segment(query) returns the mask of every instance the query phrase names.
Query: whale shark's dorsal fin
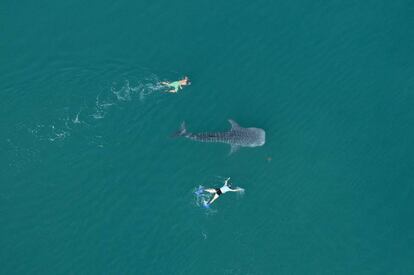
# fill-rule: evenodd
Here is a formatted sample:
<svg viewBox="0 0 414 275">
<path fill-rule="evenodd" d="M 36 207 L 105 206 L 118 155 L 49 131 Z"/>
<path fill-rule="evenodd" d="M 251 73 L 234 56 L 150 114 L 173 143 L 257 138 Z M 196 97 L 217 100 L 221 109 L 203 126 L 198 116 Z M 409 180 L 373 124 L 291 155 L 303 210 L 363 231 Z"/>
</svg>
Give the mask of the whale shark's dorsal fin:
<svg viewBox="0 0 414 275">
<path fill-rule="evenodd" d="M 231 119 L 228 119 L 228 120 L 231 125 L 231 130 L 235 130 L 241 128 L 238 124 L 238 123 Z"/>
</svg>

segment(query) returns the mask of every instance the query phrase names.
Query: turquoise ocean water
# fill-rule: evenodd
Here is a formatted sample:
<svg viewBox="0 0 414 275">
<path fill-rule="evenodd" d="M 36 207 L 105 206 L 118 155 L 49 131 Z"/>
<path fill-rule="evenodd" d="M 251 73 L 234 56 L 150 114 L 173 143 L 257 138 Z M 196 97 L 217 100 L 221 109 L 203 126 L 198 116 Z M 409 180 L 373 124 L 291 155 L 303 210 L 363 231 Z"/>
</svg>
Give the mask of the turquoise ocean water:
<svg viewBox="0 0 414 275">
<path fill-rule="evenodd" d="M 153 1 L 7 1 L 0 3 L 0 24 L 2 39 L 0 46 L 0 150 L 0 274 L 414 274 L 414 186 L 414 73 L 414 2 L 406 0 L 386 1 Z M 192 132 L 229 130 L 228 117 L 235 120 L 242 126 L 266 129 L 266 145 L 256 148 L 244 148 L 229 156 L 229 145 L 207 144 L 169 137 L 184 120 Z M 229 175 L 234 185 L 246 189 L 243 195 L 225 194 L 208 211 L 200 206 L 193 192 L 198 186 L 219 187 Z M 193 84 L 175 95 L 163 93 L 158 82 L 177 79 L 189 74 Z"/>
</svg>

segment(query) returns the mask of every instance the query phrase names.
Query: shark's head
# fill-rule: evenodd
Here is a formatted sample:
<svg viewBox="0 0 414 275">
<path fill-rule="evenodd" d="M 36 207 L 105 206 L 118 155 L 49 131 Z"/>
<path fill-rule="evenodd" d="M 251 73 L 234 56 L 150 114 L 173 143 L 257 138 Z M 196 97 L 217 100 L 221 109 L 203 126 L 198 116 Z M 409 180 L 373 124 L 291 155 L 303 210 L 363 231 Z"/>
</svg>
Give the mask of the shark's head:
<svg viewBox="0 0 414 275">
<path fill-rule="evenodd" d="M 252 136 L 251 136 L 252 138 L 250 143 L 250 147 L 254 147 L 261 146 L 265 144 L 265 132 L 263 129 L 257 128 L 247 128 L 249 129 Z"/>
</svg>

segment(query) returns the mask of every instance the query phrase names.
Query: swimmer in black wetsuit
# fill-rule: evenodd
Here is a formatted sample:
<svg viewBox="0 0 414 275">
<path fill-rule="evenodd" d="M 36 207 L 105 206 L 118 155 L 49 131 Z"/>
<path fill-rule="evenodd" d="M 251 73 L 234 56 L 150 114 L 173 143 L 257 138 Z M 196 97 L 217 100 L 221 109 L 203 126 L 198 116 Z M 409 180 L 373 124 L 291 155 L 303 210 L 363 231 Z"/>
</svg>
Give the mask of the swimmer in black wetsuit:
<svg viewBox="0 0 414 275">
<path fill-rule="evenodd" d="M 209 193 L 214 195 L 210 202 L 208 202 L 209 205 L 213 203 L 219 196 L 227 192 L 241 192 L 245 190 L 243 189 L 238 187 L 234 189 L 231 189 L 228 184 L 228 182 L 230 179 L 231 178 L 227 178 L 224 183 L 224 185 L 220 188 L 209 188 L 204 190 Z"/>
</svg>

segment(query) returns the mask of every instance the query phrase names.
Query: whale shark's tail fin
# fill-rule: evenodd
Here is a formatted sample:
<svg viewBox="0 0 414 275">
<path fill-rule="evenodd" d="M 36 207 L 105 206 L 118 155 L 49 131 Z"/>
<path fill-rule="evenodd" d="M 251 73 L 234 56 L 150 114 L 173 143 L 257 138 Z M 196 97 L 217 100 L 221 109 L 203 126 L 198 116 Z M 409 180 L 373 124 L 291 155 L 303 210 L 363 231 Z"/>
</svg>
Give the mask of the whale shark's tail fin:
<svg viewBox="0 0 414 275">
<path fill-rule="evenodd" d="M 186 127 L 184 120 L 181 124 L 179 131 L 175 132 L 173 135 L 173 137 L 188 136 L 187 130 Z"/>
</svg>

